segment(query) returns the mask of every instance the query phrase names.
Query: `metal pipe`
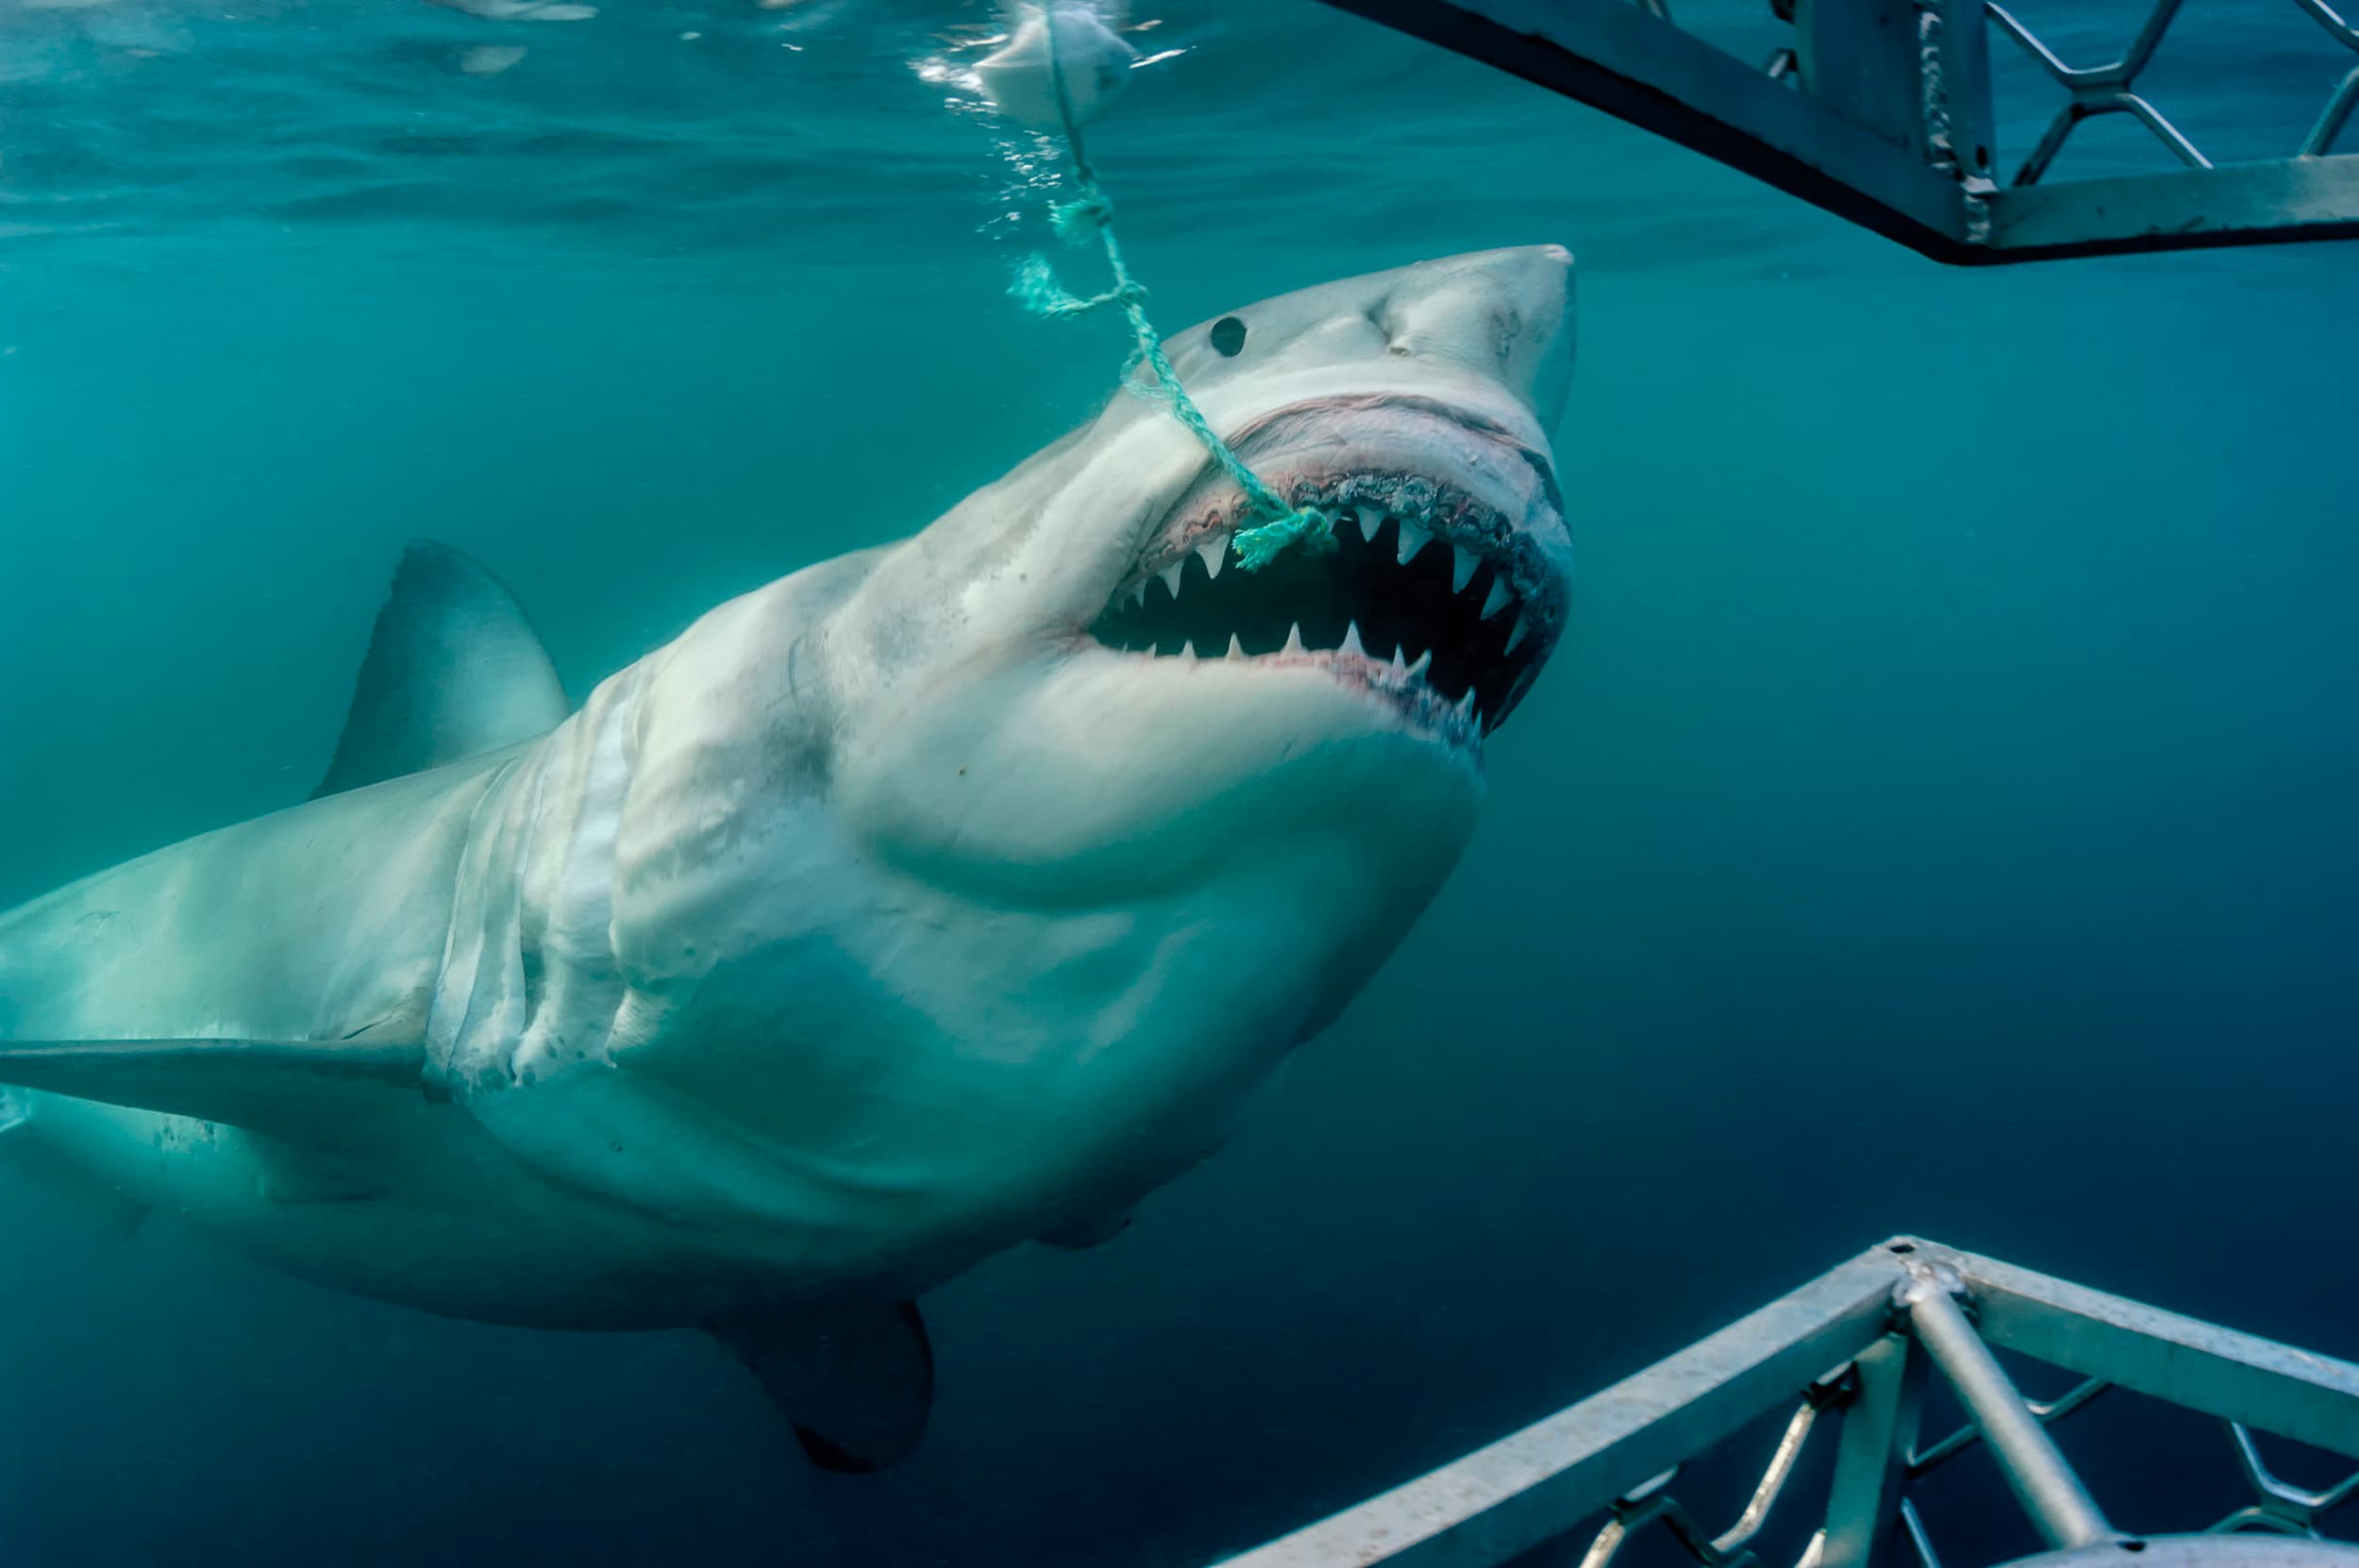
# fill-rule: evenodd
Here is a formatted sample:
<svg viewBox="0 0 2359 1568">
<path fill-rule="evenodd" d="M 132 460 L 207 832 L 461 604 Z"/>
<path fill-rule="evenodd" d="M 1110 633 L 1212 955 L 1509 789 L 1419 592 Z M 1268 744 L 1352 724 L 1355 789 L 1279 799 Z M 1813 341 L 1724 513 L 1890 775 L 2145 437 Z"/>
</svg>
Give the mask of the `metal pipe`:
<svg viewBox="0 0 2359 1568">
<path fill-rule="evenodd" d="M 1925 1269 L 1899 1287 L 1895 1298 L 1932 1361 L 1951 1384 L 1974 1426 L 1982 1433 L 2016 1498 L 2050 1546 L 2065 1549 L 2116 1540 L 2116 1534 L 1968 1320 L 1951 1291 L 1956 1280 L 1944 1270 Z"/>
</svg>

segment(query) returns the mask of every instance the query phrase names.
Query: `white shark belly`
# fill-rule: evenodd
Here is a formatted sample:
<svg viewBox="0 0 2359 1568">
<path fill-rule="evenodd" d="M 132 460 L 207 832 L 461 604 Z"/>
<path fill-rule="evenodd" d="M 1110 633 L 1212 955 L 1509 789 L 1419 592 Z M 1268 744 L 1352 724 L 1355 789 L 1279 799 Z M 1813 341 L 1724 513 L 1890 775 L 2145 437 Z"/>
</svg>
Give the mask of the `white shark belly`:
<svg viewBox="0 0 2359 1568">
<path fill-rule="evenodd" d="M 741 953 L 661 1006 L 626 999 L 631 1043 L 607 1056 L 558 1065 L 465 1095 L 470 1111 L 537 1171 L 665 1225 L 707 1224 L 711 1243 L 768 1277 L 772 1295 L 915 1294 L 1010 1244 L 1110 1219 L 1216 1149 L 1291 1046 L 1313 1026 L 1277 973 L 1252 961 L 1283 937 L 1254 889 L 1215 909 L 1185 900 L 1115 911 L 984 909 L 862 862 L 809 825 L 800 886 L 825 886 L 833 896 L 798 936 Z M 1279 860 L 1272 878 L 1300 875 L 1303 867 Z M 1214 1009 L 1175 998 L 1217 996 Z"/>
<path fill-rule="evenodd" d="M 520 1166 L 458 1109 L 419 1102 L 388 1135 L 351 1154 L 294 1147 L 222 1124 L 45 1094 L 28 1094 L 28 1141 L 56 1166 L 132 1203 L 201 1231 L 247 1257 L 307 1282 L 443 1315 L 527 1326 L 579 1328 L 668 1327 L 694 1322 L 742 1295 L 744 1282 L 685 1235 L 644 1224 L 549 1185 Z"/>
</svg>

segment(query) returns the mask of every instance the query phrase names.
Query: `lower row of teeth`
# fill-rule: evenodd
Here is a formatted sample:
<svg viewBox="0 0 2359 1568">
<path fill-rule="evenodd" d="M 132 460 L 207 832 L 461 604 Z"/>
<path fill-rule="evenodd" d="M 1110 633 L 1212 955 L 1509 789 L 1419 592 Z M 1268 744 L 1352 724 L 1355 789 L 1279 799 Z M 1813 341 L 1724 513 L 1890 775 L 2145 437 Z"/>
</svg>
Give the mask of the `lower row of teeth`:
<svg viewBox="0 0 2359 1568">
<path fill-rule="evenodd" d="M 1231 540 L 1229 535 L 1215 533 L 1195 546 L 1196 553 L 1205 561 L 1208 579 L 1219 576 Z M 1435 537 L 1428 530 L 1405 518 L 1400 520 L 1399 564 L 1405 566 Z M 1502 567 L 1492 582 L 1479 618 L 1488 622 L 1514 600 Z M 1452 592 L 1464 592 L 1481 560 L 1462 545 L 1453 545 Z M 1184 556 L 1156 572 L 1175 603 L 1180 593 Z M 1502 653 L 1512 654 L 1529 633 L 1529 611 L 1519 609 Z M 1372 541 L 1385 514 L 1363 506 L 1357 509 L 1364 538 Z M 1141 578 L 1129 592 L 1129 603 L 1144 607 L 1148 579 Z"/>
<path fill-rule="evenodd" d="M 1397 644 L 1389 662 L 1389 674 L 1404 686 L 1409 680 L 1424 678 L 1430 667 L 1433 656 L 1430 649 L 1422 652 L 1413 663 L 1404 659 L 1405 650 Z M 1457 715 L 1480 726 L 1483 713 L 1474 706 L 1476 691 L 1471 684 L 1452 709 Z M 1339 654 L 1369 659 L 1355 620 L 1348 625 Z M 1311 651 L 1303 641 L 1299 622 L 1291 626 L 1288 638 L 1278 655 L 1306 655 Z M 1230 661 L 1249 659 L 1237 636 L 1232 633 L 1223 658 Z M 1184 642 L 1177 658 L 1192 660 L 1200 658 L 1192 640 Z M 1158 657 L 1150 647 L 1146 652 L 1148 658 Z"/>
</svg>

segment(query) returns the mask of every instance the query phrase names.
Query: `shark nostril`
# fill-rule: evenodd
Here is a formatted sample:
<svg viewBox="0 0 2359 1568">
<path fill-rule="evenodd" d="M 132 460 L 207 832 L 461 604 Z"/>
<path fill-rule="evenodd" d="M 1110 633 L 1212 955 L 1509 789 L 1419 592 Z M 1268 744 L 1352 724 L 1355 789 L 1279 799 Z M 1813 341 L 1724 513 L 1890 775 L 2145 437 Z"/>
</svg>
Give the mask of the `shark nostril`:
<svg viewBox="0 0 2359 1568">
<path fill-rule="evenodd" d="M 1512 359 L 1514 348 L 1523 332 L 1524 323 L 1520 312 L 1510 309 L 1497 313 L 1494 318 L 1496 357 L 1503 366 Z"/>
</svg>

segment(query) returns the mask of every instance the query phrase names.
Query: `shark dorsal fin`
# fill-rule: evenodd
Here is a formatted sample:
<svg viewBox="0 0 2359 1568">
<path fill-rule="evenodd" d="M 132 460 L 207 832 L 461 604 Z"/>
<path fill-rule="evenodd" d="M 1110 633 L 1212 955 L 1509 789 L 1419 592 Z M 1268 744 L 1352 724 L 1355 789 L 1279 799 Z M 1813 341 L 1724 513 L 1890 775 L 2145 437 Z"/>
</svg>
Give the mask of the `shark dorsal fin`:
<svg viewBox="0 0 2359 1568">
<path fill-rule="evenodd" d="M 452 548 L 422 541 L 408 547 L 378 616 L 333 761 L 311 798 L 336 793 L 493 751 L 546 731 L 565 718 L 568 703 L 551 660 L 512 596 L 484 567 Z"/>
</svg>

